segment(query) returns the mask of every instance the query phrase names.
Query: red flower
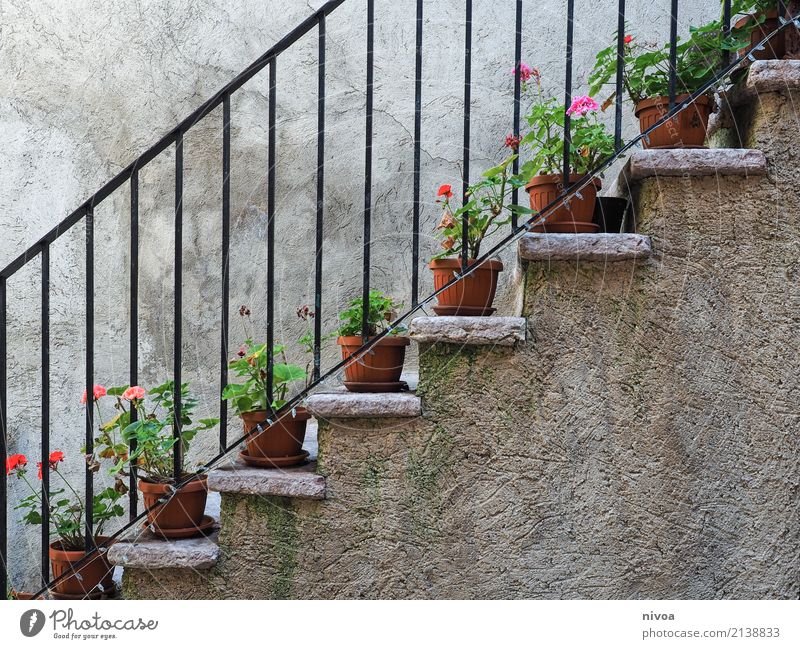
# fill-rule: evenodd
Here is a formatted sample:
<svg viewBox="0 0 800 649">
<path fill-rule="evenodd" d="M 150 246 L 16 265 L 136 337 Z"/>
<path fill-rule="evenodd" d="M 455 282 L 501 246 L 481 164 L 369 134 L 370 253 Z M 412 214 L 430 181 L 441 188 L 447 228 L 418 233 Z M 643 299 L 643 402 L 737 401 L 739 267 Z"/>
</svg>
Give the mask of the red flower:
<svg viewBox="0 0 800 649">
<path fill-rule="evenodd" d="M 7 475 L 19 468 L 24 468 L 27 464 L 27 459 L 25 455 L 21 454 L 17 454 L 6 457 L 6 471 Z"/>
<path fill-rule="evenodd" d="M 522 138 L 510 134 L 505 137 L 505 146 L 513 150 L 517 150 L 519 147 Z"/>
<path fill-rule="evenodd" d="M 107 392 L 103 386 L 99 385 L 95 385 L 93 389 L 93 395 L 94 401 L 96 401 L 105 396 L 106 396 Z M 81 398 L 81 403 L 86 405 L 87 401 L 87 393 L 85 389 Z"/>
<path fill-rule="evenodd" d="M 237 357 L 241 358 L 245 356 L 247 352 L 247 349 L 245 345 L 241 345 L 237 353 Z"/>
<path fill-rule="evenodd" d="M 629 44 L 632 42 L 633 38 L 633 36 L 631 35 L 626 35 L 624 38 L 624 42 L 625 44 Z"/>
<path fill-rule="evenodd" d="M 64 453 L 60 451 L 54 451 L 49 454 L 48 463 L 51 470 L 56 470 L 58 463 L 64 461 Z M 42 481 L 43 473 L 43 465 L 42 461 L 37 463 L 38 473 L 38 479 Z"/>
<path fill-rule="evenodd" d="M 141 387 L 137 386 L 131 386 L 122 394 L 122 398 L 129 401 L 142 400 L 145 396 L 145 389 Z"/>
<path fill-rule="evenodd" d="M 444 196 L 447 200 L 453 197 L 452 186 L 449 184 L 444 184 L 439 187 L 437 196 L 441 197 Z"/>
</svg>

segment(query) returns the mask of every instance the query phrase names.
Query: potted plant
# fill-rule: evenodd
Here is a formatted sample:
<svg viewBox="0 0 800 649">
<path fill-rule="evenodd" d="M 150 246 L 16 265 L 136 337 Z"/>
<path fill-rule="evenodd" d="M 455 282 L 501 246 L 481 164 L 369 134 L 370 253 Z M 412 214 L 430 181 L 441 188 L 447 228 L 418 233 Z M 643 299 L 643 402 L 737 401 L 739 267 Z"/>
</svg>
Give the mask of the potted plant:
<svg viewBox="0 0 800 649">
<path fill-rule="evenodd" d="M 480 254 L 481 244 L 485 238 L 510 222 L 511 214 L 506 202 L 513 192 L 524 184 L 519 177 L 511 174 L 510 166 L 518 157 L 514 154 L 495 167 L 483 172 L 481 181 L 468 187 L 465 203 L 458 208 L 452 204 L 453 192 L 450 184 L 439 186 L 437 202 L 442 208 L 442 218 L 437 227 L 437 233 L 443 250 L 432 258 L 429 264 L 433 274 L 435 290 L 439 290 L 462 272 L 462 256 L 467 255 L 467 266 L 472 268 Z M 496 291 L 499 273 L 504 269 L 501 260 L 488 259 L 463 279 L 437 295 L 438 305 L 432 308 L 440 316 L 488 316 L 495 312 L 492 304 Z M 467 242 L 463 241 L 463 219 L 468 219 Z M 507 146 L 515 149 L 518 145 L 518 141 L 509 136 Z"/>
<path fill-rule="evenodd" d="M 201 535 L 215 525 L 213 519 L 205 515 L 207 488 L 205 475 L 184 471 L 181 477 L 181 482 L 191 479 L 176 491 L 174 472 L 174 447 L 177 441 L 173 434 L 175 424 L 174 403 L 174 381 L 169 381 L 148 391 L 139 386 L 127 386 L 108 389 L 108 395 L 116 398 L 115 409 L 118 413 L 100 427 L 100 435 L 96 441 L 96 451 L 100 457 L 112 457 L 115 463 L 111 471 L 112 475 L 127 475 L 134 469 L 139 478 L 138 487 L 142 494 L 144 506 L 148 510 L 147 523 L 155 534 L 167 539 L 184 538 Z M 201 419 L 194 425 L 192 418 L 197 401 L 189 391 L 187 383 L 181 385 L 181 411 L 180 434 L 181 456 L 185 457 L 189 444 L 199 432 L 212 429 L 220 422 L 212 418 Z M 115 437 L 118 431 L 122 440 Z"/>
<path fill-rule="evenodd" d="M 64 452 L 56 450 L 49 454 L 48 462 L 51 475 L 59 486 L 51 489 L 44 504 L 49 511 L 50 535 L 58 537 L 50 544 L 49 554 L 53 578 L 64 578 L 54 586 L 54 597 L 73 598 L 100 595 L 114 590 L 113 568 L 107 560 L 107 548 L 102 549 L 80 566 L 74 566 L 86 556 L 84 529 L 86 513 L 84 500 L 58 467 L 65 459 Z M 95 534 L 94 542 L 96 546 L 108 540 L 103 534 L 105 525 L 111 520 L 124 514 L 124 509 L 117 501 L 128 491 L 122 481 L 118 480 L 115 487 L 109 487 L 94 495 L 92 501 L 92 521 Z M 26 485 L 30 492 L 15 508 L 24 512 L 23 523 L 31 525 L 43 525 L 41 514 L 43 493 L 41 488 L 34 487 L 28 478 L 26 469 L 28 461 L 25 455 L 15 454 L 6 458 L 6 475 L 13 474 Z M 89 464 L 94 472 L 100 467 L 94 458 L 89 458 Z M 42 480 L 42 463 L 38 462 L 38 479 Z M 25 594 L 18 595 L 14 598 L 29 599 L 33 597 Z"/>
<path fill-rule="evenodd" d="M 247 339 L 229 364 L 229 368 L 243 382 L 229 384 L 223 389 L 222 398 L 230 402 L 235 412 L 243 421 L 246 438 L 246 450 L 239 455 L 248 464 L 261 467 L 284 467 L 304 463 L 309 453 L 303 450 L 307 422 L 311 417 L 303 406 L 286 411 L 288 390 L 292 383 L 310 380 L 309 364 L 304 368 L 287 362 L 284 346 L 273 346 L 273 359 L 279 358 L 281 362 L 273 362 L 273 401 L 268 403 L 266 378 L 268 370 L 267 344 L 255 344 L 244 323 Z M 315 316 L 307 306 L 297 310 L 298 317 L 306 323 L 306 332 L 298 342 L 306 353 L 313 353 L 313 335 L 310 330 L 310 323 Z M 250 317 L 250 310 L 243 305 L 239 310 L 243 320 Z"/>
<path fill-rule="evenodd" d="M 743 57 L 750 53 L 755 60 L 782 59 L 786 53 L 786 30 L 783 30 L 768 40 L 763 50 L 753 50 L 753 48 L 781 25 L 777 0 L 734 0 L 731 9 L 732 15 L 745 14 L 734 23 L 734 30 L 742 30 L 749 45 L 739 51 L 739 56 Z M 784 18 L 788 18 L 788 2 L 786 2 Z M 749 60 L 744 64 L 749 66 Z"/>
<path fill-rule="evenodd" d="M 529 180 L 524 187 L 529 195 L 531 211 L 540 213 L 564 191 L 563 172 L 565 116 L 570 115 L 569 142 L 569 185 L 583 181 L 587 173 L 614 153 L 614 138 L 598 118 L 599 105 L 591 96 L 576 96 L 566 111 L 562 103 L 555 98 L 546 96 L 542 89 L 540 74 L 535 74 L 535 97 L 526 119 L 531 130 L 521 140 L 520 147 L 530 147 L 531 156 L 522 167 L 521 175 Z M 546 223 L 536 227 L 534 231 L 581 233 L 598 231 L 593 221 L 597 193 L 601 186 L 600 178 L 594 178 L 589 185 L 570 197 L 548 214 Z"/>
<path fill-rule="evenodd" d="M 661 47 L 645 44 L 630 35 L 625 35 L 624 42 L 623 84 L 628 97 L 633 102 L 642 134 L 667 115 L 669 110 L 670 49 L 668 44 Z M 723 55 L 744 46 L 741 30 L 735 30 L 726 37 L 720 21 L 714 21 L 700 27 L 691 27 L 689 39 L 677 43 L 676 73 L 677 103 L 681 103 L 712 80 L 718 72 Z M 644 148 L 700 148 L 704 146 L 709 116 L 714 107 L 713 90 L 709 90 L 650 133 L 644 140 Z M 617 48 L 616 39 L 614 44 L 598 53 L 594 69 L 589 78 L 591 94 L 596 94 L 616 80 Z M 609 106 L 616 95 L 615 91 L 604 104 Z"/>
<path fill-rule="evenodd" d="M 344 367 L 345 377 L 344 385 L 351 392 L 394 392 L 402 390 L 406 384 L 400 380 L 405 357 L 405 349 L 410 343 L 410 338 L 399 335 L 406 328 L 400 327 L 392 330 L 360 357 L 355 358 Z M 340 313 L 339 318 L 343 323 L 338 330 L 337 344 L 341 346 L 343 360 L 349 360 L 363 344 L 362 329 L 364 309 L 363 298 L 356 298 L 349 303 L 348 308 Z M 367 307 L 368 337 L 372 338 L 387 330 L 396 313 L 403 306 L 379 291 L 373 289 L 369 294 L 369 301 Z"/>
</svg>

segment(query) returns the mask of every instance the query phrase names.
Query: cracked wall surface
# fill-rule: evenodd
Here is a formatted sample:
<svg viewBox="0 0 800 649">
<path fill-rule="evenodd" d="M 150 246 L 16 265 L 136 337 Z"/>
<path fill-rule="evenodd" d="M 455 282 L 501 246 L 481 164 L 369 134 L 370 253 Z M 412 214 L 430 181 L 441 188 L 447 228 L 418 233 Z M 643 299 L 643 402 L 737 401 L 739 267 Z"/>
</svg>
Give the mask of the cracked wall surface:
<svg viewBox="0 0 800 649">
<path fill-rule="evenodd" d="M 0 184 L 0 268 L 7 264 L 276 41 L 322 2 L 223 2 L 219 0 L 73 0 L 1 0 L 0 9 Z M 335 327 L 335 313 L 359 291 L 361 280 L 365 58 L 365 2 L 349 0 L 328 19 L 326 202 L 323 317 L 326 331 Z M 377 1 L 372 282 L 409 304 L 414 108 L 414 1 Z M 316 149 L 316 38 L 310 34 L 280 58 L 278 66 L 277 285 L 278 338 L 292 342 L 300 333 L 294 308 L 313 301 L 313 255 Z M 221 112 L 219 108 L 188 132 L 185 139 L 184 256 L 184 376 L 198 386 L 202 415 L 217 410 L 220 282 Z M 437 248 L 432 235 L 437 216 L 433 190 L 444 181 L 459 186 L 462 154 L 463 64 L 463 4 L 458 0 L 426 2 L 423 85 L 422 180 L 422 260 Z M 263 72 L 232 98 L 232 166 L 231 305 L 248 304 L 253 310 L 256 334 L 263 336 L 266 301 L 266 202 L 268 75 Z M 170 148 L 140 172 L 140 377 L 146 386 L 168 379 L 172 366 L 174 245 L 172 228 L 174 153 Z M 83 425 L 78 398 L 84 386 L 83 227 L 79 224 L 52 246 L 52 446 L 68 453 L 67 469 L 80 484 Z M 474 12 L 471 164 L 473 177 L 503 154 L 502 141 L 512 122 L 513 3 L 475 2 Z M 128 373 L 128 187 L 123 187 L 96 209 L 96 362 L 98 383 L 125 384 Z M 9 446 L 11 451 L 38 454 L 40 419 L 38 260 L 9 281 Z M 523 59 L 542 69 L 547 87 L 561 94 L 565 0 L 524 3 Z M 614 2 L 588 8 L 577 2 L 575 88 L 584 88 L 594 53 L 605 46 L 616 26 Z M 19 586 L 37 582 L 38 530 L 12 527 L 11 571 Z M 642 39 L 665 40 L 669 29 L 668 8 L 629 1 L 629 19 Z M 498 301 L 501 314 L 514 312 L 514 251 L 510 251 Z M 716 3 L 682 10 L 681 26 L 704 21 L 716 13 Z M 193 457 L 212 456 L 217 441 L 210 435 L 197 440 Z M 423 295 L 433 288 L 429 272 L 423 266 L 420 276 Z M 244 337 L 232 314 L 231 349 Z M 332 362 L 338 351 L 332 343 L 325 349 L 325 361 Z M 11 482 L 12 499 L 24 493 L 19 483 Z M 634 117 L 626 112 L 626 132 L 633 132 Z"/>
</svg>

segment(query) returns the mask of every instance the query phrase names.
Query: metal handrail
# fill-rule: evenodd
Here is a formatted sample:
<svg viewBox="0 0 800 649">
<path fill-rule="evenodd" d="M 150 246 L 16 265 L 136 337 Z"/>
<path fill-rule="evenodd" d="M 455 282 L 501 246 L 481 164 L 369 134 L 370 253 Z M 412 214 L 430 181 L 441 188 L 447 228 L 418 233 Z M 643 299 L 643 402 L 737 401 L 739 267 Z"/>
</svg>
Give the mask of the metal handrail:
<svg viewBox="0 0 800 649">
<path fill-rule="evenodd" d="M 131 180 L 131 222 L 138 225 L 138 189 L 138 170 L 172 143 L 176 143 L 176 151 L 181 154 L 183 134 L 200 119 L 222 103 L 224 113 L 223 150 L 223 282 L 227 276 L 227 256 L 229 207 L 225 198 L 229 194 L 230 154 L 230 94 L 240 87 L 255 74 L 270 65 L 270 171 L 269 184 L 270 199 L 274 197 L 275 178 L 274 167 L 275 108 L 276 104 L 275 87 L 277 56 L 316 25 L 319 29 L 320 41 L 320 77 L 319 82 L 320 98 L 318 106 L 320 117 L 318 124 L 319 144 L 321 148 L 324 143 L 324 123 L 325 94 L 324 89 L 325 17 L 345 0 L 333 0 L 325 5 L 291 32 L 209 100 L 202 105 L 146 152 L 102 188 L 80 207 L 24 253 L 0 272 L 0 313 L 2 317 L 0 324 L 0 349 L 3 357 L 0 361 L 0 423 L 3 429 L 1 454 L 5 455 L 6 401 L 6 323 L 7 279 L 34 257 L 41 253 L 44 259 L 49 258 L 49 245 L 83 217 L 87 217 L 87 251 L 91 252 L 93 243 L 93 217 L 94 207 L 127 180 Z M 413 299 L 412 307 L 392 322 L 388 329 L 373 337 L 364 339 L 362 346 L 349 359 L 340 361 L 323 373 L 319 366 L 319 330 L 316 326 L 315 364 L 313 380 L 305 389 L 290 399 L 282 414 L 274 414 L 234 441 L 229 442 L 221 429 L 219 453 L 203 465 L 199 472 L 206 473 L 251 435 L 285 417 L 325 380 L 342 370 L 347 364 L 356 361 L 363 356 L 394 329 L 434 300 L 439 295 L 467 277 L 486 261 L 513 243 L 533 228 L 546 223 L 556 209 L 591 183 L 594 178 L 602 173 L 655 130 L 716 86 L 741 64 L 747 58 L 754 60 L 750 52 L 744 57 L 737 57 L 699 89 L 680 102 L 674 102 L 664 116 L 648 129 L 626 144 L 617 148 L 612 156 L 592 169 L 582 180 L 570 186 L 566 185 L 562 193 L 538 213 L 527 219 L 522 225 L 512 224 L 511 232 L 471 264 L 465 267 L 452 280 L 420 301 Z M 132 496 L 131 520 L 102 543 L 95 545 L 93 538 L 89 539 L 91 530 L 91 518 L 87 514 L 87 552 L 82 560 L 73 565 L 78 568 L 99 550 L 106 547 L 139 522 L 151 511 L 162 504 L 158 503 L 146 511 L 136 513 L 135 497 Z M 176 235 L 181 231 L 180 207 L 182 200 L 182 155 L 176 155 Z M 368 253 L 371 200 L 369 181 L 370 163 L 368 159 L 366 172 L 365 195 L 365 253 Z M 317 267 L 319 272 L 322 247 L 321 233 L 322 223 L 322 188 L 318 178 L 317 247 Z M 763 48 L 769 40 L 792 24 L 800 27 L 800 15 L 787 20 L 782 19 L 780 26 L 751 49 Z M 374 0 L 367 0 L 368 16 L 368 52 L 372 51 L 374 22 Z M 90 259 L 91 255 L 87 255 L 87 306 L 92 304 L 91 276 L 94 267 Z M 176 491 L 189 482 L 191 478 L 181 478 L 179 456 L 175 457 L 175 486 Z M 92 354 L 91 345 L 87 345 L 87 395 L 91 395 Z M 2 548 L 2 577 L 5 582 L 5 540 L 6 524 L 4 507 L 0 520 L 3 531 Z M 179 352 L 180 334 L 176 330 L 176 342 L 175 373 L 179 378 L 181 368 Z M 42 579 L 45 583 L 37 595 L 42 594 L 69 575 L 69 573 L 56 580 Z M 367 113 L 367 147 L 371 146 L 371 106 L 368 100 Z M 469 83 L 465 83 L 465 126 L 469 121 Z M 422 25 L 422 1 L 418 0 L 417 27 L 419 44 Z M 369 90 L 373 77 L 373 58 L 370 54 L 368 58 L 367 83 Z M 87 443 L 91 448 L 92 418 L 88 407 L 87 420 Z M 0 500 L 6 502 L 5 475 L 0 478 Z M 465 46 L 467 61 L 471 58 L 471 39 L 468 28 Z M 93 327 L 93 318 L 87 314 L 87 339 L 90 343 L 93 337 L 89 329 Z M 49 287 L 49 273 L 46 277 L 43 266 L 43 306 L 47 300 L 44 279 Z M 268 309 L 268 327 L 271 332 L 274 325 L 272 309 Z M 226 343 L 227 321 L 223 313 L 223 350 Z M 318 174 L 324 171 L 324 156 L 318 155 Z M 318 272 L 315 298 L 318 305 L 321 291 Z M 573 19 L 574 3 L 569 1 L 568 25 Z M 176 236 L 176 262 L 180 261 L 180 239 Z M 274 231 L 271 227 L 268 236 L 268 246 L 274 244 Z M 176 299 L 181 291 L 179 277 L 175 278 Z M 415 129 L 415 150 L 420 144 L 419 131 Z M 274 221 L 273 200 L 270 200 L 270 223 Z M 131 346 L 134 350 L 137 339 L 137 334 L 131 333 Z M 134 353 L 134 365 L 131 370 L 132 378 L 137 374 L 136 357 Z M 620 23 L 624 25 L 624 0 L 620 0 L 620 7 L 623 14 Z M 365 272 L 364 290 L 369 290 L 368 272 Z M 726 21 L 730 20 L 730 1 L 726 5 Z M 521 3 L 517 2 L 518 21 L 521 21 Z M 568 47 L 571 52 L 571 29 L 568 29 Z M 419 79 L 422 60 L 418 58 L 417 76 Z M 138 234 L 138 228 L 132 228 L 132 242 Z M 43 360 L 49 352 L 49 345 L 46 350 L 43 340 Z M 415 200 L 418 204 L 418 181 L 415 185 Z M 467 0 L 468 19 L 471 12 L 471 0 Z M 617 94 L 618 116 L 622 93 Z M 176 307 L 176 322 L 180 322 L 180 310 Z M 465 140 L 465 155 L 468 156 L 469 141 Z M 417 83 L 417 99 L 421 92 L 421 84 Z M 415 212 L 415 227 L 418 227 L 418 212 Z M 221 362 L 225 365 L 226 356 L 221 353 Z M 519 102 L 518 92 L 515 92 L 515 105 Z M 268 263 L 272 264 L 273 254 L 269 253 Z M 617 119 L 616 127 L 619 131 L 621 120 Z M 515 125 L 518 129 L 518 115 L 515 115 Z M 227 375 L 223 368 L 221 378 L 225 379 Z M 671 65 L 671 75 L 675 75 L 675 68 Z M 131 264 L 132 270 L 137 260 L 133 258 Z M 565 94 L 569 100 L 571 88 Z M 618 66 L 622 66 L 622 61 L 618 59 Z M 134 280 L 131 288 L 137 288 Z M 89 475 L 86 483 L 92 483 Z M 625 36 L 620 31 L 618 38 Z M 47 406 L 49 412 L 49 401 L 45 400 Z M 176 403 L 179 410 L 179 396 Z M 674 90 L 674 80 L 670 87 Z M 674 12 L 671 21 L 675 20 Z"/>
</svg>

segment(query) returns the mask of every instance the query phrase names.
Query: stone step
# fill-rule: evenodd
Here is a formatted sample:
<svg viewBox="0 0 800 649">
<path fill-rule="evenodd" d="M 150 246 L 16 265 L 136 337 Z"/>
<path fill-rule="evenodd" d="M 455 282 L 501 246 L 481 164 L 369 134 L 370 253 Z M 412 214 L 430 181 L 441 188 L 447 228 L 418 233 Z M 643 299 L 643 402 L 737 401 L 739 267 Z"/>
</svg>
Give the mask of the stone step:
<svg viewBox="0 0 800 649">
<path fill-rule="evenodd" d="M 270 469 L 251 467 L 240 461 L 236 461 L 211 471 L 208 477 L 208 486 L 211 491 L 226 493 L 266 496 L 277 496 L 317 500 L 325 499 L 326 494 L 326 481 L 324 477 L 316 473 L 316 462 L 310 462 L 302 466 Z"/>
<path fill-rule="evenodd" d="M 692 178 L 706 176 L 764 176 L 767 172 L 767 159 L 763 152 L 755 149 L 656 149 L 635 151 L 630 157 L 617 182 L 617 191 L 624 191 L 629 184 L 649 178 L 670 177 Z"/>
<path fill-rule="evenodd" d="M 421 398 L 410 392 L 386 393 L 358 393 L 342 390 L 340 391 L 314 394 L 307 398 L 305 405 L 312 414 L 319 419 L 386 418 L 402 418 L 417 417 L 422 414 Z"/>
<path fill-rule="evenodd" d="M 436 317 L 419 317 L 411 321 L 408 335 L 417 343 L 449 343 L 463 345 L 513 346 L 518 343 L 524 342 L 526 338 L 526 319 L 519 317 L 475 317 L 440 316 Z"/>
<path fill-rule="evenodd" d="M 217 526 L 208 536 L 189 539 L 181 539 L 168 541 L 156 536 L 148 530 L 141 530 L 134 536 L 118 542 L 109 548 L 108 561 L 113 565 L 122 567 L 154 570 L 159 569 L 207 569 L 216 565 L 221 555 L 217 540 L 219 534 L 220 498 L 219 494 L 209 493 L 205 514 L 217 520 Z"/>
<path fill-rule="evenodd" d="M 731 90 L 724 94 L 731 106 L 736 106 L 755 99 L 760 93 L 775 92 L 787 92 L 800 89 L 800 60 L 764 60 L 753 62 L 749 67 L 748 73 L 743 82 L 734 86 Z"/>
<path fill-rule="evenodd" d="M 518 250 L 519 258 L 523 261 L 592 261 L 611 262 L 641 259 L 649 257 L 652 251 L 650 236 L 628 233 L 608 233 L 590 234 L 530 233 L 523 236 L 519 243 Z"/>
<path fill-rule="evenodd" d="M 633 153 L 621 173 L 617 185 L 617 191 L 623 191 L 627 185 L 649 178 L 669 177 L 690 178 L 701 176 L 764 176 L 767 172 L 767 159 L 763 152 L 753 149 L 645 149 Z"/>
</svg>

